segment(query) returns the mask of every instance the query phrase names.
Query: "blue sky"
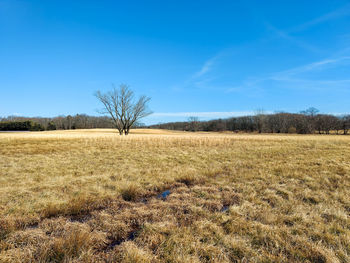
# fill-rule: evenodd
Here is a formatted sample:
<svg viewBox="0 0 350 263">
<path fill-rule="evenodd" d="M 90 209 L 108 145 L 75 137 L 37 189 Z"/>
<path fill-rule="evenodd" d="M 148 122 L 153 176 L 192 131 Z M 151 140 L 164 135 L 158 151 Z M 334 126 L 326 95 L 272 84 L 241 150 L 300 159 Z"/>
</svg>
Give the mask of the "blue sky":
<svg viewBox="0 0 350 263">
<path fill-rule="evenodd" d="M 52 116 L 82 113 L 98 115 L 96 111 L 100 106 L 93 94 L 96 90 L 108 91 L 112 84 L 128 83 L 138 95 L 144 94 L 152 98 L 150 107 L 155 113 L 146 119 L 145 123 L 155 123 L 167 121 L 185 120 L 190 116 L 197 116 L 203 119 L 208 119 L 241 115 L 263 109 L 268 112 L 281 111 L 297 112 L 312 106 L 325 113 L 349 113 L 350 107 L 350 1 L 331 0 L 327 1 L 166 1 L 78 1 L 0 0 L 0 89 L 1 93 L 0 115 Z"/>
</svg>

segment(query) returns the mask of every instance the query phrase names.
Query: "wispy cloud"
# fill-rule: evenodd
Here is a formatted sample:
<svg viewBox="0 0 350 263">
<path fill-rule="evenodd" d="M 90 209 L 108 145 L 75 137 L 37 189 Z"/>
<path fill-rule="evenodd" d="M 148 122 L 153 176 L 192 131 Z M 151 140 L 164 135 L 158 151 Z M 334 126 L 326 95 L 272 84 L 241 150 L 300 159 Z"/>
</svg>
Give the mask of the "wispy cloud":
<svg viewBox="0 0 350 263">
<path fill-rule="evenodd" d="M 292 36 L 286 31 L 281 30 L 272 25 L 268 22 L 265 22 L 265 24 L 268 30 L 272 31 L 278 37 L 286 40 L 290 42 L 299 47 L 304 49 L 315 53 L 319 53 L 323 51 L 312 45 L 308 44 L 308 43 L 297 38 Z"/>
<path fill-rule="evenodd" d="M 333 67 L 337 67 L 341 65 L 347 65 L 350 61 L 350 56 L 344 56 L 340 57 L 334 58 L 329 58 L 286 70 L 272 73 L 265 76 L 256 78 L 251 78 L 245 81 L 241 85 L 225 90 L 228 92 L 246 91 L 250 89 L 256 89 L 260 91 L 262 90 L 261 86 L 267 81 L 272 81 L 281 82 L 280 86 L 284 88 L 303 89 L 321 90 L 330 88 L 343 90 L 350 91 L 349 89 L 350 79 L 336 79 L 332 80 L 320 79 L 314 79 L 300 78 L 300 75 L 317 71 L 321 71 Z"/>
<path fill-rule="evenodd" d="M 328 67 L 337 66 L 342 63 L 345 62 L 350 62 L 350 56 L 341 56 L 343 57 L 333 58 L 329 58 L 311 63 L 298 67 L 283 71 L 274 73 L 270 76 L 265 79 L 280 80 L 285 80 L 294 75 L 295 75 L 312 71 L 324 69 Z"/>
<path fill-rule="evenodd" d="M 320 81 L 295 78 L 291 76 L 328 67 L 335 66 L 350 59 L 350 56 L 344 56 L 350 49 L 345 50 L 332 54 L 335 56 L 337 55 L 341 57 L 326 59 L 287 70 L 273 73 L 265 77 L 255 78 L 249 78 L 242 82 L 242 84 L 237 84 L 233 87 L 229 87 L 222 89 L 228 92 L 236 92 L 247 91 L 248 88 L 259 90 L 258 84 L 268 80 L 297 82 L 298 81 L 310 85 L 312 83 L 326 85 L 337 84 L 342 85 L 346 83 L 346 85 L 348 80 L 324 80 Z M 267 29 L 271 31 L 275 36 L 271 38 L 260 39 L 260 41 L 271 41 L 277 37 L 288 41 L 298 47 L 310 52 L 318 54 L 325 52 L 317 47 L 308 43 L 293 35 L 293 33 L 299 32 L 307 29 L 313 26 L 335 19 L 350 15 L 350 3 L 342 7 L 313 19 L 302 24 L 286 30 L 279 29 L 270 23 L 266 21 L 264 23 Z M 217 87 L 221 85 L 214 85 L 212 80 L 220 80 L 220 76 L 209 75 L 209 73 L 222 66 L 223 60 L 227 62 L 227 58 L 238 52 L 234 47 L 222 50 L 208 59 L 200 66 L 198 71 L 194 72 L 182 85 L 176 86 L 176 89 L 181 90 L 185 87 L 189 87 L 206 88 L 212 86 Z M 242 52 L 242 47 L 240 47 L 240 52 Z"/>
<path fill-rule="evenodd" d="M 206 60 L 202 65 L 199 70 L 191 74 L 188 78 L 183 81 L 183 83 L 177 84 L 172 86 L 171 89 L 178 92 L 188 88 L 199 87 L 201 87 L 207 83 L 218 77 L 212 77 L 205 76 L 210 72 L 211 72 L 214 67 L 218 64 L 221 58 L 229 56 L 229 55 L 231 51 L 230 49 L 225 49 Z"/>
<path fill-rule="evenodd" d="M 304 23 L 291 29 L 290 32 L 294 32 L 301 31 L 305 30 L 311 27 L 328 21 L 350 15 L 350 3 L 345 5 L 340 8 L 323 15 L 314 19 Z"/>
<path fill-rule="evenodd" d="M 268 30 L 272 31 L 277 37 L 287 40 L 299 47 L 314 53 L 321 53 L 322 51 L 321 49 L 297 38 L 297 37 L 290 35 L 294 32 L 297 32 L 305 30 L 311 27 L 321 23 L 326 22 L 330 20 L 350 15 L 350 4 L 347 5 L 316 18 L 305 23 L 295 27 L 288 30 L 282 30 L 274 26 L 270 23 L 264 20 L 264 23 Z M 195 72 L 187 82 L 187 83 L 194 79 L 197 79 L 209 73 L 220 60 L 222 58 L 231 55 L 233 47 L 230 49 L 226 49 L 218 53 L 204 62 L 199 71 Z M 331 61 L 327 61 L 324 63 L 333 62 Z"/>
<path fill-rule="evenodd" d="M 312 52 L 318 53 L 322 52 L 322 50 L 299 39 L 291 35 L 294 33 L 306 30 L 309 28 L 328 21 L 340 18 L 346 16 L 350 16 L 350 4 L 346 4 L 340 8 L 330 12 L 311 20 L 287 30 L 283 30 L 279 29 L 272 25 L 268 22 L 264 22 L 266 26 L 269 30 L 274 32 L 277 36 L 283 39 L 287 40 L 304 49 L 308 50 Z"/>
<path fill-rule="evenodd" d="M 232 55 L 233 52 L 234 54 L 234 48 L 226 48 L 217 53 L 213 56 L 205 61 L 202 66 L 201 66 L 199 71 L 195 72 L 189 79 L 189 81 L 198 79 L 198 78 L 202 77 L 211 71 L 222 59 Z"/>
<path fill-rule="evenodd" d="M 212 66 L 213 66 L 216 59 L 216 57 L 214 57 L 210 59 L 205 62 L 199 71 L 194 74 L 193 73 L 192 79 L 197 78 L 202 76 L 211 70 Z"/>
</svg>

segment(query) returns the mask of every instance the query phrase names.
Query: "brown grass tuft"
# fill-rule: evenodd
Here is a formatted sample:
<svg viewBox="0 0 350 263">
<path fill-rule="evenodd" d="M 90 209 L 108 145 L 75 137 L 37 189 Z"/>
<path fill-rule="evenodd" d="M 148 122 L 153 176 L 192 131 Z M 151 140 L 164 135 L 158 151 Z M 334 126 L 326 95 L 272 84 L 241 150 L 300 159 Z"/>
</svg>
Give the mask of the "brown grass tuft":
<svg viewBox="0 0 350 263">
<path fill-rule="evenodd" d="M 122 195 L 123 200 L 128 201 L 136 201 L 141 195 L 141 191 L 140 187 L 137 186 L 129 183 L 121 187 L 120 191 L 121 197 Z"/>
</svg>

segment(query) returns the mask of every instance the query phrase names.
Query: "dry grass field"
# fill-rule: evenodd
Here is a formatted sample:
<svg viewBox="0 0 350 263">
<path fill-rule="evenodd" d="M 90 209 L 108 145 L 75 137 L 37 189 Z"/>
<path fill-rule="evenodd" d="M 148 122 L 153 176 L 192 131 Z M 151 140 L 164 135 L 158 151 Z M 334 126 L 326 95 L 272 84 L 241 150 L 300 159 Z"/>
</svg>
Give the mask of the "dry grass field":
<svg viewBox="0 0 350 263">
<path fill-rule="evenodd" d="M 0 262 L 318 262 L 350 262 L 350 136 L 294 135 L 258 135 L 176 132 L 153 130 L 137 130 L 127 137 L 121 137 L 113 130 L 81 130 L 25 133 L 0 133 Z"/>
</svg>

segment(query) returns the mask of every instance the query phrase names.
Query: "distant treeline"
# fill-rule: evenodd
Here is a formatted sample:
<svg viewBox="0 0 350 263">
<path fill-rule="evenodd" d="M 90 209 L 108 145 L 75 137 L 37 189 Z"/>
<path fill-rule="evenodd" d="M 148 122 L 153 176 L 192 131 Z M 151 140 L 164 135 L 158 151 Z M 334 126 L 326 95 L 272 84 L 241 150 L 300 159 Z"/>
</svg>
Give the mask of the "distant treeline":
<svg viewBox="0 0 350 263">
<path fill-rule="evenodd" d="M 350 127 L 350 115 L 341 116 L 337 116 L 326 114 L 313 114 L 313 111 L 306 111 L 300 114 L 292 113 L 258 114 L 249 116 L 236 117 L 225 119 L 221 119 L 206 121 L 198 121 L 198 118 L 192 117 L 186 122 L 176 122 L 153 125 L 149 126 L 149 128 L 156 128 L 173 130 L 194 131 L 222 131 L 245 132 L 272 133 L 287 133 L 310 134 L 316 133 L 323 134 L 329 134 L 331 131 L 337 134 L 348 134 Z"/>
<path fill-rule="evenodd" d="M 326 134 L 333 132 L 340 134 L 350 134 L 350 115 L 337 116 L 328 114 L 318 114 L 318 109 L 311 108 L 300 113 L 280 113 L 270 114 L 258 113 L 253 115 L 206 121 L 200 121 L 195 117 L 190 117 L 186 122 L 173 122 L 147 126 L 139 124 L 134 125 L 134 128 L 142 127 L 174 130 L 191 131 L 221 131 L 244 132 L 273 133 L 288 133 L 311 134 L 315 133 Z M 104 116 L 98 117 L 81 114 L 76 115 L 60 116 L 51 118 L 35 117 L 31 118 L 27 117 L 10 116 L 5 118 L 0 118 L 0 131 L 21 131 L 59 130 L 78 129 L 107 128 L 115 128 L 111 118 Z"/>
<path fill-rule="evenodd" d="M 35 117 L 32 118 L 26 117 L 11 116 L 4 118 L 0 118 L 0 130 L 11 130 L 16 131 L 23 130 L 21 131 L 34 130 L 57 130 L 80 129 L 105 128 L 114 128 L 113 123 L 109 117 L 101 116 L 103 117 L 90 116 L 83 114 L 78 114 L 73 116 L 60 116 L 51 118 Z"/>
<path fill-rule="evenodd" d="M 0 122 L 0 131 L 41 131 L 45 129 L 39 124 L 32 121 L 3 121 L 5 122 Z"/>
</svg>

